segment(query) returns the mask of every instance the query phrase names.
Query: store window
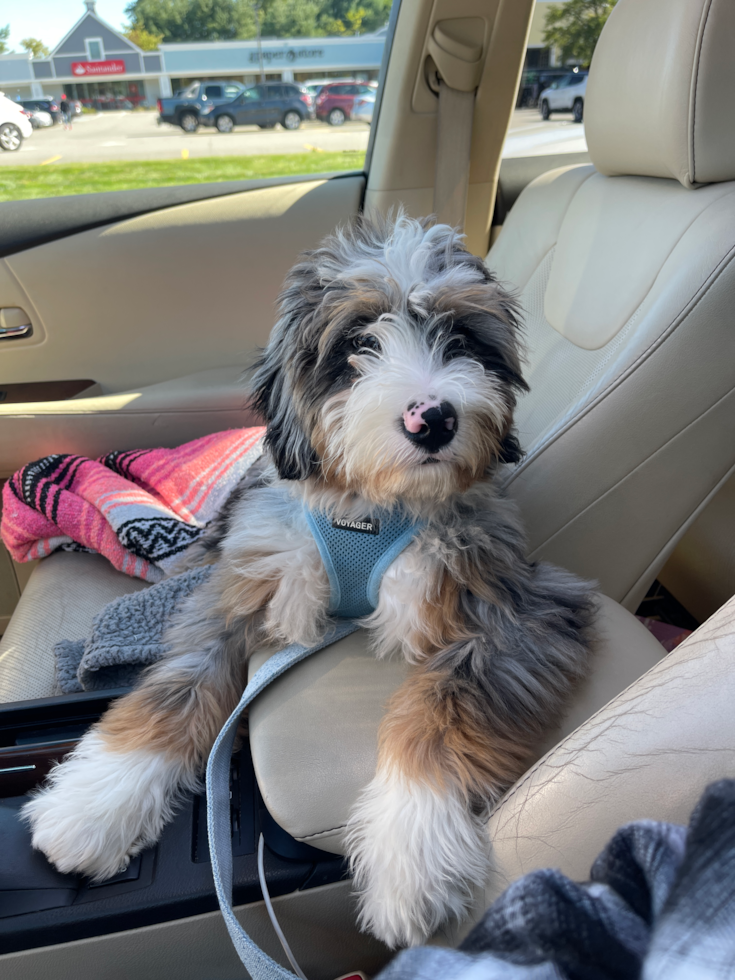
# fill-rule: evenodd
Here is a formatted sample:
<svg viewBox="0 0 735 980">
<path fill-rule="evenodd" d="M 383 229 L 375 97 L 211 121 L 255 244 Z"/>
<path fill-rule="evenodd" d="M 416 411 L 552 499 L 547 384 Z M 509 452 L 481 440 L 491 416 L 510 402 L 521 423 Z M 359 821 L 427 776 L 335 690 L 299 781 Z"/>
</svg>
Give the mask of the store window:
<svg viewBox="0 0 735 980">
<path fill-rule="evenodd" d="M 85 41 L 86 50 L 89 61 L 104 61 L 104 50 L 101 38 L 87 38 Z"/>
</svg>

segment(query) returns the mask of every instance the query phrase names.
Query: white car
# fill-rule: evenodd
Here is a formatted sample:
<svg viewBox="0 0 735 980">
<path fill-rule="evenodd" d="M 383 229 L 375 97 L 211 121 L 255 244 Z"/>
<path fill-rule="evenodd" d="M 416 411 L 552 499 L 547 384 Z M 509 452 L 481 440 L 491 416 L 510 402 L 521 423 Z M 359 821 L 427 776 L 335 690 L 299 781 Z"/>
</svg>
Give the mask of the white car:
<svg viewBox="0 0 735 980">
<path fill-rule="evenodd" d="M 0 149 L 7 151 L 18 151 L 23 141 L 34 133 L 29 114 L 21 107 L 6 97 L 4 93 L 0 93 Z"/>
<path fill-rule="evenodd" d="M 362 121 L 369 124 L 372 122 L 375 104 L 375 94 L 360 96 L 355 99 L 352 110 L 350 114 L 352 120 Z"/>
<path fill-rule="evenodd" d="M 53 126 L 53 119 L 50 113 L 40 110 L 32 110 L 34 111 L 25 110 L 29 113 L 31 125 L 32 125 L 33 129 L 41 128 L 45 128 Z"/>
<path fill-rule="evenodd" d="M 548 120 L 552 112 L 564 111 L 573 113 L 575 122 L 582 123 L 587 80 L 587 72 L 575 71 L 551 83 L 553 84 L 541 93 L 539 103 L 541 114 L 544 120 Z"/>
</svg>

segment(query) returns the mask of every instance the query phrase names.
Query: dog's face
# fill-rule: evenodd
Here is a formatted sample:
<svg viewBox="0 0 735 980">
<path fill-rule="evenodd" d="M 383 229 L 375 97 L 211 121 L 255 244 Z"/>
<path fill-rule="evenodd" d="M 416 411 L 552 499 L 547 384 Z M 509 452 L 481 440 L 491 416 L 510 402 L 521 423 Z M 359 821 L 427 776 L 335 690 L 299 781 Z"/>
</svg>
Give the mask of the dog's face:
<svg viewBox="0 0 735 980">
<path fill-rule="evenodd" d="M 451 228 L 401 216 L 396 221 L 363 219 L 327 238 L 319 249 L 307 254 L 289 275 L 280 299 L 280 315 L 253 379 L 254 403 L 268 421 L 267 441 L 281 478 L 295 480 L 317 477 L 336 489 L 358 493 L 377 504 L 390 505 L 397 501 L 437 501 L 468 487 L 498 461 L 516 462 L 521 454 L 511 428 L 516 392 L 526 388 L 520 372 L 518 328 L 513 299 L 496 284 L 480 259 L 469 254 Z"/>
</svg>

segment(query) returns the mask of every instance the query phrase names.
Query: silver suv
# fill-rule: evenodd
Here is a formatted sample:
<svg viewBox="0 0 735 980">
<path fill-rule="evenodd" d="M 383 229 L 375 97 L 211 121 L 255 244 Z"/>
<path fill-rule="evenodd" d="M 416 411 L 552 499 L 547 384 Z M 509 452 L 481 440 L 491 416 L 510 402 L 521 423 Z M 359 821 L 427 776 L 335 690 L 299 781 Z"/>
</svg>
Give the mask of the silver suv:
<svg viewBox="0 0 735 980">
<path fill-rule="evenodd" d="M 548 120 L 552 112 L 564 111 L 573 113 L 575 122 L 581 123 L 583 119 L 585 93 L 588 76 L 586 72 L 574 71 L 553 82 L 551 86 L 542 92 L 539 101 L 539 106 L 543 120 Z"/>
</svg>

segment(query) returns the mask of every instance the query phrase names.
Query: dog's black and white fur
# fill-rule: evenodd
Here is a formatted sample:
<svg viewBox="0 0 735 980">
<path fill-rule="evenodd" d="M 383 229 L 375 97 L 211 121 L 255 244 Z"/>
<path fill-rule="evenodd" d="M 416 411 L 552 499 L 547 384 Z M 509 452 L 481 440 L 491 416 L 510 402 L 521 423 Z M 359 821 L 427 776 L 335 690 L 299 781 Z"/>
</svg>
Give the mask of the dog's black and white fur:
<svg viewBox="0 0 735 980">
<path fill-rule="evenodd" d="M 427 522 L 413 542 L 390 566 L 381 583 L 378 607 L 364 622 L 377 656 L 401 655 L 413 666 L 410 676 L 393 697 L 381 727 L 378 770 L 354 806 L 345 837 L 360 897 L 362 925 L 392 946 L 420 942 L 449 916 L 462 914 L 473 885 L 485 877 L 488 845 L 483 824 L 490 807 L 525 768 L 544 731 L 556 723 L 573 687 L 586 671 L 595 607 L 589 585 L 554 567 L 527 562 L 519 516 L 495 486 L 498 463 L 519 461 L 520 450 L 511 428 L 516 394 L 527 388 L 521 376 L 518 316 L 513 300 L 450 228 L 400 216 L 394 221 L 360 219 L 302 257 L 284 284 L 279 318 L 254 376 L 254 401 L 267 421 L 268 467 L 237 496 L 204 542 L 191 548 L 189 563 L 217 562 L 207 586 L 192 597 L 167 635 L 171 655 L 147 671 L 137 689 L 114 705 L 25 809 L 35 843 L 60 869 L 106 878 L 159 836 L 182 790 L 197 787 L 212 742 L 243 691 L 248 651 L 260 640 L 313 645 L 325 628 L 330 588 L 318 549 L 304 519 L 302 504 L 361 520 L 376 506 L 405 508 Z"/>
</svg>

